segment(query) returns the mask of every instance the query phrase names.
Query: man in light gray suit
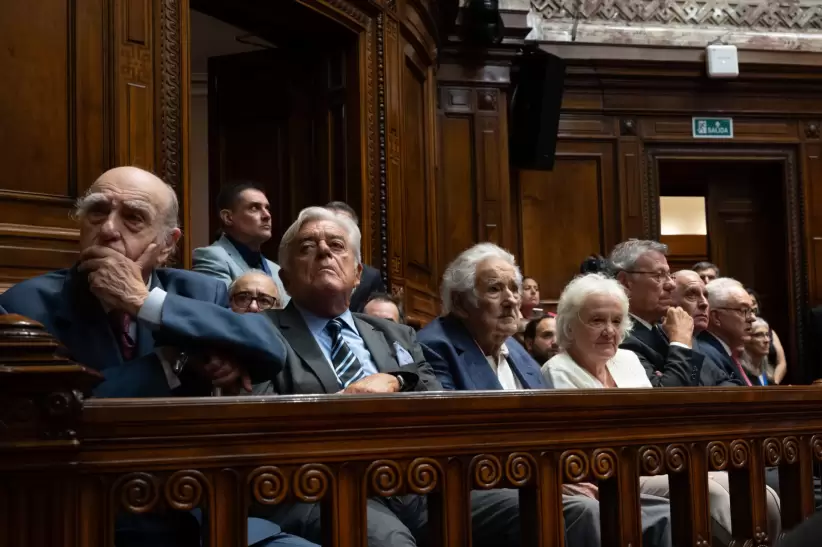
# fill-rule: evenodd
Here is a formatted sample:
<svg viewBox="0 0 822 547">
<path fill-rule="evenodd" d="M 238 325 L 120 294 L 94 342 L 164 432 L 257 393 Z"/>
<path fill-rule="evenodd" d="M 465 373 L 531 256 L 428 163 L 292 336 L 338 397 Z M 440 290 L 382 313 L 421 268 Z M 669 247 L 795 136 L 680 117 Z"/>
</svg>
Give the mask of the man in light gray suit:
<svg viewBox="0 0 822 547">
<path fill-rule="evenodd" d="M 413 329 L 388 320 L 351 312 L 351 296 L 361 277 L 360 230 L 351 219 L 321 207 L 304 209 L 283 236 L 279 250 L 280 275 L 292 298 L 286 309 L 265 311 L 287 348 L 284 369 L 269 382 L 255 386 L 254 394 L 324 394 L 391 393 L 442 389 L 427 361 Z M 425 496 L 405 495 L 370 498 L 367 503 L 367 535 L 369 547 L 414 547 L 425 542 L 427 523 L 427 506 Z M 518 492 L 509 491 L 473 491 L 471 495 L 475 546 L 497 547 L 520 546 Z M 285 530 L 320 540 L 320 504 L 295 503 L 270 506 L 253 505 L 249 514 L 279 523 Z"/>
<path fill-rule="evenodd" d="M 272 237 L 272 227 L 269 201 L 261 188 L 252 182 L 241 182 L 224 187 L 218 196 L 217 203 L 222 229 L 222 236 L 210 246 L 196 249 L 193 253 L 193 270 L 221 279 L 228 286 L 236 279 L 252 269 L 259 269 L 272 277 L 279 289 L 283 304 L 287 304 L 289 297 L 285 292 L 279 276 L 279 266 L 274 262 L 264 257 L 260 247 Z"/>
</svg>

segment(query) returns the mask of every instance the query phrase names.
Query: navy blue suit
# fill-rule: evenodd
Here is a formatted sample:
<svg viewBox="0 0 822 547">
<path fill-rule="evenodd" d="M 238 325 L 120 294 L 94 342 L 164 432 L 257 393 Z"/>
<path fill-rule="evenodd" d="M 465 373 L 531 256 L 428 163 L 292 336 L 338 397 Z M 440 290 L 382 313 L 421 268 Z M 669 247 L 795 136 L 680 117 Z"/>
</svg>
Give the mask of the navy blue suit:
<svg viewBox="0 0 822 547">
<path fill-rule="evenodd" d="M 733 378 L 738 380 L 741 385 L 747 385 L 740 379 L 742 374 L 736 364 L 718 339 L 706 331 L 704 331 L 698 335 L 699 351 L 710 358 L 727 372 Z M 761 381 L 757 378 L 749 374 L 745 373 L 753 386 L 762 386 Z"/>
<path fill-rule="evenodd" d="M 439 381 L 445 390 L 499 390 L 503 389 L 482 351 L 459 319 L 450 316 L 436 318 L 418 333 L 418 339 L 423 346 L 427 361 L 432 366 Z M 524 389 L 548 389 L 553 387 L 542 375 L 538 364 L 514 338 L 509 338 L 505 343 L 509 350 L 508 360 L 512 370 Z"/>
<path fill-rule="evenodd" d="M 286 351 L 278 341 L 273 325 L 261 314 L 238 315 L 228 309 L 227 289 L 222 281 L 198 273 L 174 269 L 155 269 L 151 288 L 159 287 L 167 292 L 162 311 L 162 326 L 155 331 L 138 321 L 136 357 L 125 363 L 101 303 L 89 290 L 86 277 L 73 268 L 42 275 L 17 284 L 0 296 L 0 308 L 38 321 L 61 342 L 73 360 L 102 372 L 106 379 L 93 391 L 97 397 L 164 397 L 172 394 L 161 363 L 154 351 L 155 347 L 168 346 L 194 353 L 204 350 L 222 352 L 235 358 L 242 363 L 254 363 L 249 372 L 258 382 L 271 379 L 281 370 Z M 198 511 L 193 514 L 179 513 L 137 515 L 123 514 L 116 517 L 116 547 L 200 547 Z M 281 533 L 279 526 L 266 520 L 253 518 L 248 521 L 249 545 L 269 546 L 290 545 L 306 547 L 314 544 Z M 184 386 L 174 394 L 209 393 L 208 383 L 199 382 L 194 373 L 180 378 Z"/>
</svg>

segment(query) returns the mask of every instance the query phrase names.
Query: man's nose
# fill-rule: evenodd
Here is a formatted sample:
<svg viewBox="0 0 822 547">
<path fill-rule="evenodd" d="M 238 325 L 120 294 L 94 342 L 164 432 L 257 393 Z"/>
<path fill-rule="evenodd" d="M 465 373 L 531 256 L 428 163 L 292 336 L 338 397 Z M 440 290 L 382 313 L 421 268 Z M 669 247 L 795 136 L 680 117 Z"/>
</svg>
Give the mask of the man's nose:
<svg viewBox="0 0 822 547">
<path fill-rule="evenodd" d="M 259 308 L 256 298 L 254 298 L 248 307 L 248 311 L 252 313 L 256 313 L 260 311 Z"/>
<path fill-rule="evenodd" d="M 269 210 L 264 209 L 262 210 L 261 219 L 264 220 L 270 220 L 271 218 L 271 214 Z"/>
<path fill-rule="evenodd" d="M 701 310 L 704 310 L 708 308 L 708 303 L 707 299 L 704 299 L 704 298 L 700 300 L 698 304 L 698 308 Z"/>
<path fill-rule="evenodd" d="M 326 255 L 331 254 L 330 248 L 325 241 L 326 240 L 320 240 L 317 246 L 319 256 L 320 255 Z"/>
<path fill-rule="evenodd" d="M 100 231 L 101 235 L 108 239 L 117 237 L 119 233 L 119 223 L 116 214 L 113 212 L 108 215 L 106 219 L 101 225 L 101 229 Z"/>
</svg>

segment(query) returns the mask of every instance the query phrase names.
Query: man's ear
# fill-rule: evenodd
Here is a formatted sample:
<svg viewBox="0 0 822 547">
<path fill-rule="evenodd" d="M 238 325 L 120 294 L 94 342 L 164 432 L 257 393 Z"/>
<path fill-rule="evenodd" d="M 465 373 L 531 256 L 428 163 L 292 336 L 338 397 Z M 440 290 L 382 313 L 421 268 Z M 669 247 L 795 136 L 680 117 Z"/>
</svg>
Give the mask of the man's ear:
<svg viewBox="0 0 822 547">
<path fill-rule="evenodd" d="M 224 226 L 233 226 L 232 212 L 228 209 L 224 209 L 220 211 L 220 217 L 221 221 Z"/>
<path fill-rule="evenodd" d="M 355 289 L 361 283 L 361 279 L 363 270 L 363 266 L 361 263 L 357 263 L 356 268 L 356 278 Z"/>
<path fill-rule="evenodd" d="M 181 231 L 179 228 L 175 228 L 170 231 L 164 240 L 159 244 L 163 247 L 158 256 L 157 263 L 154 267 L 159 267 L 167 263 L 172 255 L 181 236 Z"/>
</svg>

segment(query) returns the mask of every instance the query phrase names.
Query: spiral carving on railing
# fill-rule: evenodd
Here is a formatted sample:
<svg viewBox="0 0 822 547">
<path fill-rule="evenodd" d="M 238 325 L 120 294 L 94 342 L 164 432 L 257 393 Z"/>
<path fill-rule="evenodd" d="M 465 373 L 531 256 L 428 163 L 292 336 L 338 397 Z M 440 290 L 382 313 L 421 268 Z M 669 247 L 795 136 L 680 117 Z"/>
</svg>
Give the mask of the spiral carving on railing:
<svg viewBox="0 0 822 547">
<path fill-rule="evenodd" d="M 437 487 L 439 479 L 442 475 L 442 470 L 439 463 L 435 459 L 421 457 L 413 460 L 408 467 L 407 474 L 408 487 L 414 493 L 422 495 L 430 493 Z"/>
<path fill-rule="evenodd" d="M 817 461 L 822 461 L 822 435 L 814 435 L 811 439 L 812 450 L 814 457 Z"/>
<path fill-rule="evenodd" d="M 158 479 L 154 476 L 150 474 L 142 472 L 135 472 L 123 476 L 114 485 L 113 490 L 120 501 L 122 508 L 129 512 L 141 514 L 152 511 L 160 500 L 160 487 Z"/>
<path fill-rule="evenodd" d="M 561 454 L 560 463 L 563 473 L 564 481 L 570 483 L 578 483 L 586 480 L 589 474 L 589 460 L 587 454 L 580 450 L 570 450 Z"/>
<path fill-rule="evenodd" d="M 166 501 L 170 507 L 177 510 L 184 511 L 189 511 L 200 505 L 204 488 L 207 481 L 203 474 L 198 471 L 192 470 L 182 470 L 174 473 L 166 482 L 164 491 Z"/>
<path fill-rule="evenodd" d="M 728 463 L 728 450 L 726 444 L 720 441 L 712 441 L 707 446 L 709 470 L 717 471 L 726 470 Z"/>
<path fill-rule="evenodd" d="M 250 483 L 253 497 L 258 502 L 264 505 L 275 505 L 281 503 L 286 497 L 288 493 L 288 481 L 285 474 L 280 468 L 273 466 L 263 466 L 255 469 L 249 476 L 248 482 Z"/>
<path fill-rule="evenodd" d="M 366 472 L 366 477 L 373 494 L 385 497 L 394 496 L 401 490 L 403 482 L 403 475 L 402 470 L 397 462 L 390 460 L 377 460 L 370 465 Z"/>
<path fill-rule="evenodd" d="M 591 467 L 594 477 L 598 480 L 606 480 L 612 478 L 616 473 L 618 457 L 612 449 L 597 449 L 592 453 L 591 462 Z"/>
<path fill-rule="evenodd" d="M 472 459 L 470 465 L 471 473 L 473 476 L 474 484 L 481 489 L 492 489 L 496 487 L 502 479 L 502 465 L 500 461 L 496 456 L 489 454 L 480 454 Z"/>
<path fill-rule="evenodd" d="M 799 441 L 795 436 L 784 437 L 782 442 L 784 458 L 785 458 L 785 463 L 790 464 L 796 464 L 799 460 Z"/>
<path fill-rule="evenodd" d="M 294 493 L 298 500 L 307 503 L 314 503 L 320 501 L 326 494 L 333 479 L 330 469 L 326 466 L 322 464 L 307 464 L 300 467 L 294 475 L 293 484 Z"/>
<path fill-rule="evenodd" d="M 666 447 L 665 454 L 665 460 L 668 472 L 671 473 L 681 473 L 687 471 L 688 463 L 688 449 L 682 444 L 671 444 Z"/>
<path fill-rule="evenodd" d="M 749 464 L 750 449 L 747 442 L 743 440 L 735 440 L 730 443 L 730 460 L 732 465 L 737 468 L 746 468 Z"/>
<path fill-rule="evenodd" d="M 526 485 L 535 479 L 536 462 L 530 454 L 522 452 L 517 452 L 510 454 L 507 458 L 505 468 L 506 479 L 513 485 L 517 487 L 521 487 Z"/>
<path fill-rule="evenodd" d="M 661 449 L 657 446 L 653 445 L 647 445 L 640 448 L 639 453 L 639 459 L 641 466 L 642 474 L 654 476 L 666 473 L 665 472 L 665 463 L 664 456 Z"/>
<path fill-rule="evenodd" d="M 766 465 L 771 467 L 779 465 L 781 463 L 782 455 L 782 445 L 778 439 L 770 437 L 764 440 L 762 445 L 763 453 L 763 457 Z"/>
</svg>

